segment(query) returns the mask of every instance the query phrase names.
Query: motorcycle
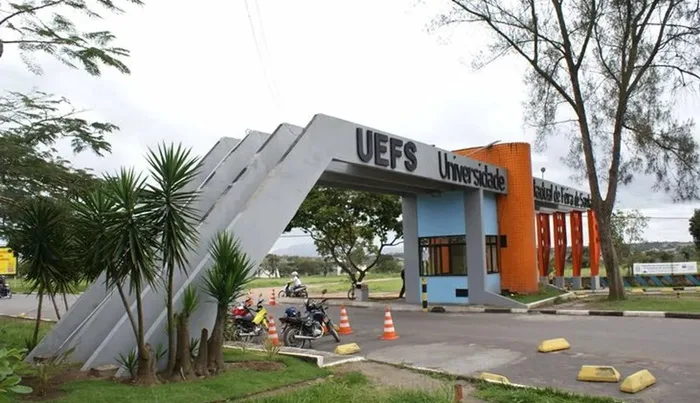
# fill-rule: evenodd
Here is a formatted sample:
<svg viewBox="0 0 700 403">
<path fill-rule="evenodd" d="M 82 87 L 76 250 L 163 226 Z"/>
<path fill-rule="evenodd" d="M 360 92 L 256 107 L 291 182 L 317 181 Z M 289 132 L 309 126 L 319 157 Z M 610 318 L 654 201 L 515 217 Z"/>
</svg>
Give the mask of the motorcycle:
<svg viewBox="0 0 700 403">
<path fill-rule="evenodd" d="M 278 293 L 278 298 L 286 297 L 293 298 L 308 298 L 308 293 L 306 285 L 302 285 L 296 289 L 294 289 L 293 282 L 288 282 L 283 290 Z"/>
<path fill-rule="evenodd" d="M 234 307 L 227 321 L 224 336 L 226 341 L 238 341 L 249 342 L 253 339 L 262 335 L 264 330 L 266 333 L 268 329 L 267 310 L 263 305 L 264 301 L 261 294 L 255 308 L 253 305 L 253 299 L 249 297 L 243 302 Z"/>
<path fill-rule="evenodd" d="M 12 292 L 9 286 L 10 285 L 4 284 L 0 286 L 0 298 L 6 298 L 11 299 L 12 297 Z"/>
<path fill-rule="evenodd" d="M 308 345 L 310 346 L 311 341 L 317 340 L 329 334 L 332 335 L 336 342 L 340 342 L 340 338 L 335 327 L 327 313 L 328 306 L 326 305 L 327 299 L 317 302 L 308 298 L 305 302 L 306 313 L 302 313 L 294 307 L 287 308 L 285 312 L 285 316 L 281 317 L 279 321 L 283 324 L 282 335 L 283 343 L 287 346 L 300 348 L 304 348 Z"/>
</svg>

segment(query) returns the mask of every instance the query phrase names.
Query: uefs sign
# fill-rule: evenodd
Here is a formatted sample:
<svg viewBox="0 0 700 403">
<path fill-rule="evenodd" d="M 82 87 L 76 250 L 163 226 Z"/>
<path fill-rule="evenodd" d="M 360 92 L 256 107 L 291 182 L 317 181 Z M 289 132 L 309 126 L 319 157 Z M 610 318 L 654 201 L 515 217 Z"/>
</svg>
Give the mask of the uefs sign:
<svg viewBox="0 0 700 403">
<path fill-rule="evenodd" d="M 576 208 L 590 208 L 591 204 L 590 195 L 571 189 L 567 187 L 541 181 L 539 185 L 537 179 L 533 179 L 533 187 L 535 200 L 537 201 L 556 204 Z"/>
<path fill-rule="evenodd" d="M 388 135 L 357 127 L 356 132 L 356 150 L 358 158 L 365 163 L 372 163 L 377 166 L 396 169 L 401 160 L 407 172 L 414 172 L 418 166 L 418 160 L 416 154 L 418 149 L 416 143 L 388 136 Z M 506 188 L 506 178 L 498 168 L 491 172 L 488 165 L 478 163 L 476 167 L 460 164 L 456 155 L 438 150 L 438 166 L 440 179 L 496 191 L 505 192 Z"/>
</svg>

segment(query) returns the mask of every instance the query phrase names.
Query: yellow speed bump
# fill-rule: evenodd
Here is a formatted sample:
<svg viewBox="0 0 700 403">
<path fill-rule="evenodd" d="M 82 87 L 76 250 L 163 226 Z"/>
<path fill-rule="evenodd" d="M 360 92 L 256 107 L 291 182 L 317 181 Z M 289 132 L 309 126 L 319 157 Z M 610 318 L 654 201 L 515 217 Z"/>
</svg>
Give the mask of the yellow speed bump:
<svg viewBox="0 0 700 403">
<path fill-rule="evenodd" d="M 545 340 L 540 343 L 538 347 L 538 351 L 545 353 L 566 350 L 570 348 L 570 343 L 566 339 L 562 338 L 558 338 L 556 339 Z"/>
<path fill-rule="evenodd" d="M 625 378 L 620 387 L 620 391 L 628 393 L 635 393 L 639 392 L 656 383 L 655 377 L 647 370 L 641 370 Z"/>
<path fill-rule="evenodd" d="M 663 293 L 673 293 L 676 291 L 673 288 L 669 287 L 664 287 L 659 290 Z"/>
<path fill-rule="evenodd" d="M 631 290 L 631 294 L 644 294 L 644 289 L 640 288 L 632 288 Z"/>
<path fill-rule="evenodd" d="M 489 382 L 494 383 L 506 384 L 510 384 L 510 381 L 504 376 L 496 374 L 484 372 L 483 372 L 479 375 L 479 379 Z"/>
<path fill-rule="evenodd" d="M 349 355 L 354 354 L 360 352 L 360 348 L 358 344 L 354 343 L 348 343 L 350 344 L 339 345 L 334 349 L 334 353 L 336 354 L 343 355 Z"/>
<path fill-rule="evenodd" d="M 620 374 L 614 367 L 608 366 L 603 366 L 583 365 L 580 370 L 576 379 L 580 381 L 597 382 L 606 382 L 617 383 L 620 379 Z"/>
</svg>

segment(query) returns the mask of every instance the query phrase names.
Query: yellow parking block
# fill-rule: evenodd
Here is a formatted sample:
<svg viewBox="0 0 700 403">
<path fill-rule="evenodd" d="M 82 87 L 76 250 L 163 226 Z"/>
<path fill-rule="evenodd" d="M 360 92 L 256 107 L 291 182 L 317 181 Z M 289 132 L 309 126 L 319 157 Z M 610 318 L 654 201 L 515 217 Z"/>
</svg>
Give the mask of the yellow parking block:
<svg viewBox="0 0 700 403">
<path fill-rule="evenodd" d="M 631 290 L 631 294 L 644 294 L 644 289 L 640 288 L 632 288 Z"/>
<path fill-rule="evenodd" d="M 496 374 L 484 372 L 483 372 L 479 375 L 479 379 L 489 382 L 496 383 L 506 384 L 510 384 L 510 381 L 504 376 Z"/>
<path fill-rule="evenodd" d="M 350 344 L 339 345 L 335 348 L 334 352 L 335 354 L 344 355 L 348 355 L 355 354 L 359 352 L 360 352 L 360 348 L 358 344 L 354 343 L 348 343 Z"/>
<path fill-rule="evenodd" d="M 641 391 L 655 384 L 656 380 L 654 376 L 647 370 L 641 370 L 625 378 L 620 387 L 620 391 L 628 393 L 636 393 Z"/>
<path fill-rule="evenodd" d="M 663 293 L 673 293 L 676 291 L 673 288 L 669 287 L 664 287 L 659 290 Z"/>
<path fill-rule="evenodd" d="M 599 382 L 606 382 L 617 383 L 620 379 L 620 374 L 614 367 L 608 366 L 603 366 L 583 365 L 580 370 L 576 379 L 580 381 Z"/>
<path fill-rule="evenodd" d="M 545 340 L 540 343 L 538 347 L 538 351 L 545 353 L 566 350 L 570 348 L 570 343 L 566 339 L 562 338 L 558 338 L 556 339 Z"/>
</svg>

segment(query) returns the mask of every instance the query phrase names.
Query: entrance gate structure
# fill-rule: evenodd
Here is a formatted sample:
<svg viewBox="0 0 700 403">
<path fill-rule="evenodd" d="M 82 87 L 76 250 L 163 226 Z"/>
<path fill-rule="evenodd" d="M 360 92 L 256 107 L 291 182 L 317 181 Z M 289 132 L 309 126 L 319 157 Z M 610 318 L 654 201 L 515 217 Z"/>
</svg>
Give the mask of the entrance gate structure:
<svg viewBox="0 0 700 403">
<path fill-rule="evenodd" d="M 203 159 L 201 173 L 193 186 L 201 192 L 195 206 L 202 216 L 198 224 L 199 242 L 188 256 L 189 267 L 186 274 L 180 271 L 175 273 L 175 310 L 180 308 L 185 288 L 190 284 L 199 286 L 211 262 L 208 250 L 211 238 L 225 230 L 237 237 L 241 248 L 253 262 L 261 262 L 315 184 L 394 194 L 406 197 L 460 191 L 464 210 L 470 212 L 463 224 L 466 239 L 484 239 L 483 209 L 485 192 L 490 192 L 504 196 L 508 193 L 508 176 L 506 169 L 408 139 L 378 131 L 361 125 L 324 115 L 315 115 L 305 128 L 282 123 L 272 134 L 252 131 L 241 140 L 222 138 Z M 83 370 L 114 362 L 115 358 L 134 349 L 136 344 L 119 294 L 104 288 L 104 279 L 98 279 L 76 302 L 63 318 L 29 355 L 28 359 L 73 349 L 72 360 L 84 363 Z M 513 307 L 521 304 L 486 289 L 485 250 L 483 242 L 467 242 L 465 259 L 469 280 L 469 303 Z M 166 290 L 145 287 L 142 292 L 147 342 L 154 346 L 167 344 Z M 411 245 L 405 253 L 407 301 L 420 303 L 417 249 Z M 194 332 L 213 326 L 216 310 L 214 302 L 201 303 L 189 324 Z M 417 244 L 416 217 L 404 204 L 404 240 L 407 245 Z M 131 311 L 136 309 L 135 297 L 128 295 Z"/>
</svg>

